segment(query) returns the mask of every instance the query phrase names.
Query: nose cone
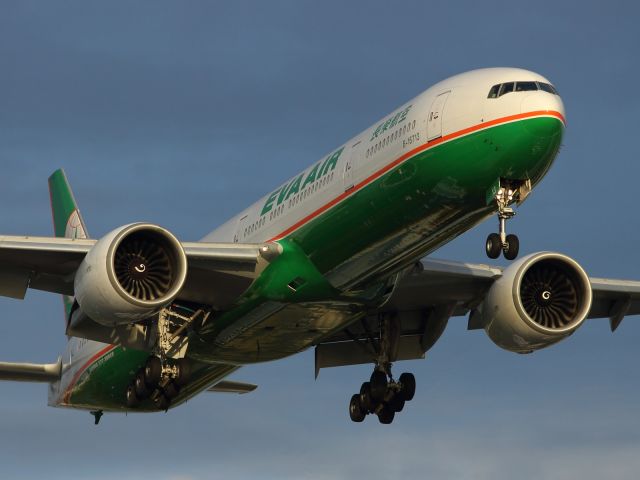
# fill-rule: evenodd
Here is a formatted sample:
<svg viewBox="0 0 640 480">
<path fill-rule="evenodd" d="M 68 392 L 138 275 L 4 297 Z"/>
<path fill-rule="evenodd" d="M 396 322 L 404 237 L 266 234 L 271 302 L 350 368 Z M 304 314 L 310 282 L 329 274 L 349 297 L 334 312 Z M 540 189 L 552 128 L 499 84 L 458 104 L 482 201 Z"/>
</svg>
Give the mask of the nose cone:
<svg viewBox="0 0 640 480">
<path fill-rule="evenodd" d="M 547 112 L 560 118 L 563 124 L 566 124 L 564 106 L 561 98 L 559 95 L 550 93 L 543 91 L 532 91 L 523 98 L 521 102 L 521 113 L 540 112 Z"/>
</svg>

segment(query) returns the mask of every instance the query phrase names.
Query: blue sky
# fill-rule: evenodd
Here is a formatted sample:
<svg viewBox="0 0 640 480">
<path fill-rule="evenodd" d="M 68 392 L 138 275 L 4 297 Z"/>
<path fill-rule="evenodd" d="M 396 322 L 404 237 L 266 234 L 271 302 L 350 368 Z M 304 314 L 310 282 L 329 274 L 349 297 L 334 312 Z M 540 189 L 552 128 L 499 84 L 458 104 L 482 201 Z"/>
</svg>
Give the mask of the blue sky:
<svg viewBox="0 0 640 480">
<path fill-rule="evenodd" d="M 638 5 L 632 1 L 442 2 L 247 2 L 40 2 L 7 0 L 0 7 L 0 233 L 50 235 L 52 230 L 45 179 L 56 167 L 65 167 L 92 235 L 98 237 L 120 224 L 143 220 L 163 224 L 184 240 L 195 240 L 298 171 L 435 82 L 462 71 L 489 66 L 522 66 L 547 76 L 560 90 L 567 110 L 568 128 L 558 162 L 509 226 L 520 235 L 522 251 L 555 250 L 573 255 L 591 275 L 640 279 L 637 130 L 640 101 L 634 87 L 640 75 Z M 544 478 L 636 478 L 640 465 L 640 388 L 638 378 L 640 328 L 638 317 L 627 319 L 613 336 L 606 321 L 592 321 L 559 346 L 524 357 L 499 350 L 481 331 L 466 332 L 466 319 L 453 319 L 444 335 L 425 360 L 396 365 L 396 371 L 413 370 L 419 382 L 416 397 L 388 428 L 371 418 L 359 426 L 348 421 L 347 401 L 370 372 L 370 366 L 327 370 L 314 382 L 312 352 L 239 371 L 234 378 L 260 384 L 258 391 L 244 397 L 204 394 L 168 414 L 109 416 L 95 429 L 88 413 L 47 408 L 44 385 L 0 383 L 0 462 L 6 478 L 137 478 L 196 479 L 227 476 L 234 478 L 383 478 L 411 476 L 481 479 Z M 1 299 L 0 350 L 2 361 L 53 361 L 65 344 L 60 298 L 30 291 L 25 301 Z M 484 262 L 484 237 L 496 227 L 489 221 L 438 251 L 435 257 Z"/>
</svg>

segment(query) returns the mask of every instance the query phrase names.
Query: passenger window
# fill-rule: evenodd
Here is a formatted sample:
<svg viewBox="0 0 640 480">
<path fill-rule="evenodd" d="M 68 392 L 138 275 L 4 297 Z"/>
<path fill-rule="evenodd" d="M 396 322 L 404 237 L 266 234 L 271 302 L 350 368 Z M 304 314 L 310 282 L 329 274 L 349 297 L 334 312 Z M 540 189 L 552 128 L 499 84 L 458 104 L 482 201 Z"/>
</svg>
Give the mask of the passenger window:
<svg viewBox="0 0 640 480">
<path fill-rule="evenodd" d="M 506 83 L 502 85 L 499 93 L 498 96 L 501 96 L 514 91 L 514 83 L 512 82 L 509 83 Z"/>
<path fill-rule="evenodd" d="M 496 98 L 498 97 L 498 93 L 501 85 L 499 84 L 495 85 L 490 89 L 489 95 L 488 93 L 488 98 Z"/>
<path fill-rule="evenodd" d="M 538 89 L 536 82 L 531 81 L 528 81 L 524 82 L 517 82 L 516 85 L 516 90 L 517 92 L 524 91 L 534 91 Z"/>
</svg>

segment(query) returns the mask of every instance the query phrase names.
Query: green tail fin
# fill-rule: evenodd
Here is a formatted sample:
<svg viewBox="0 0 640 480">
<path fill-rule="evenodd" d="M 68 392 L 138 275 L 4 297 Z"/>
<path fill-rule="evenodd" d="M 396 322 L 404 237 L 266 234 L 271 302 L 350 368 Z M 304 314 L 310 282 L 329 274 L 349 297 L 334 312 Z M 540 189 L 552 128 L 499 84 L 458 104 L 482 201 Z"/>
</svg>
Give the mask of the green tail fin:
<svg viewBox="0 0 640 480">
<path fill-rule="evenodd" d="M 48 179 L 50 197 L 54 228 L 55 237 L 77 238 L 79 239 L 88 238 L 87 230 L 79 210 L 64 170 L 60 169 L 54 172 Z M 64 305 L 67 319 L 68 319 L 74 301 L 73 297 L 63 296 Z"/>
<path fill-rule="evenodd" d="M 79 210 L 64 170 L 58 169 L 48 178 L 55 237 L 77 238 L 88 238 L 87 230 Z"/>
</svg>

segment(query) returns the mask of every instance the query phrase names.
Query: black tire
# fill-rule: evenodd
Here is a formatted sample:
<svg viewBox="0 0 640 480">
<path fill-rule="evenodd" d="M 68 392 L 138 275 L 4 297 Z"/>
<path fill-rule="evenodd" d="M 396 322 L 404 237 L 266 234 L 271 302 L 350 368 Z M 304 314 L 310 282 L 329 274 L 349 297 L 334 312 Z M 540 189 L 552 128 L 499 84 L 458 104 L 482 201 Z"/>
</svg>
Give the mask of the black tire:
<svg viewBox="0 0 640 480">
<path fill-rule="evenodd" d="M 364 382 L 361 387 L 360 392 L 360 402 L 361 406 L 365 411 L 369 413 L 375 411 L 375 403 L 372 398 L 371 393 L 371 387 L 370 382 Z"/>
<path fill-rule="evenodd" d="M 389 405 L 385 405 L 378 413 L 378 419 L 381 424 L 391 424 L 395 416 L 395 412 L 391 409 Z"/>
<path fill-rule="evenodd" d="M 398 413 L 402 411 L 405 405 L 405 400 L 401 392 L 397 392 L 392 398 L 388 405 L 394 412 Z"/>
<path fill-rule="evenodd" d="M 127 406 L 131 408 L 136 407 L 139 403 L 140 401 L 136 394 L 135 387 L 133 384 L 129 384 L 126 390 L 126 400 Z"/>
<path fill-rule="evenodd" d="M 135 392 L 138 398 L 142 400 L 148 397 L 151 392 L 150 392 L 145 380 L 144 372 L 141 369 L 136 375 L 134 381 L 135 388 Z"/>
<path fill-rule="evenodd" d="M 160 358 L 153 356 L 147 360 L 144 370 L 145 381 L 149 387 L 153 389 L 153 388 L 157 387 L 161 377 L 162 369 Z"/>
<path fill-rule="evenodd" d="M 354 394 L 351 398 L 349 405 L 349 414 L 352 421 L 358 423 L 363 421 L 367 413 L 364 412 L 360 403 L 360 394 Z"/>
<path fill-rule="evenodd" d="M 506 242 L 507 246 L 503 253 L 506 260 L 514 260 L 518 256 L 519 250 L 519 240 L 517 236 L 512 234 L 506 235 Z"/>
<path fill-rule="evenodd" d="M 154 404 L 158 410 L 167 410 L 169 407 L 171 402 L 170 401 L 163 393 L 160 393 L 154 400 Z"/>
<path fill-rule="evenodd" d="M 191 376 L 191 362 L 185 358 L 177 359 L 176 365 L 178 370 L 178 374 L 175 380 L 178 385 L 182 386 L 186 385 L 189 381 Z"/>
<path fill-rule="evenodd" d="M 387 391 L 388 384 L 387 379 L 387 375 L 383 372 L 379 370 L 374 370 L 370 378 L 370 385 L 371 397 L 374 403 L 382 401 Z"/>
<path fill-rule="evenodd" d="M 180 391 L 180 386 L 175 383 L 174 381 L 170 381 L 164 388 L 164 394 L 170 399 L 172 399 L 178 396 Z"/>
<path fill-rule="evenodd" d="M 497 233 L 492 233 L 488 235 L 486 242 L 486 253 L 489 258 L 494 259 L 498 258 L 502 249 L 502 243 L 500 237 Z"/>
<path fill-rule="evenodd" d="M 414 375 L 410 373 L 406 373 L 401 374 L 399 378 L 399 382 L 401 385 L 401 392 L 402 398 L 406 401 L 410 401 L 414 398 L 416 387 L 416 383 Z"/>
</svg>

